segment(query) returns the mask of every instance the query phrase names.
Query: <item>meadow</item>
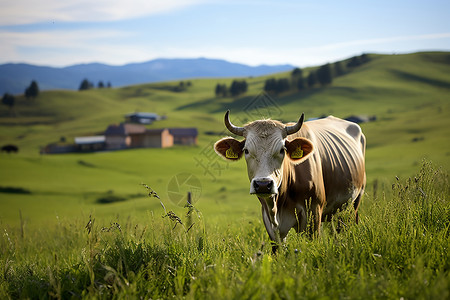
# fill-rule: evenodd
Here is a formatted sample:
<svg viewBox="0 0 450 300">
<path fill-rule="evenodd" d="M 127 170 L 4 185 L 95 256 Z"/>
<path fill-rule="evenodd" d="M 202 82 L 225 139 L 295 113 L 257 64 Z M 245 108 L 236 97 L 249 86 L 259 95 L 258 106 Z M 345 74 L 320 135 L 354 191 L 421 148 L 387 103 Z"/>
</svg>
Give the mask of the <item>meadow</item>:
<svg viewBox="0 0 450 300">
<path fill-rule="evenodd" d="M 20 154 L 0 154 L 0 225 L 2 230 L 0 260 L 0 298 L 231 298 L 334 299 L 338 298 L 443 299 L 450 297 L 449 250 L 450 213 L 448 175 L 450 167 L 450 102 L 448 96 L 450 85 L 450 62 L 448 53 L 419 53 L 406 55 L 371 55 L 370 62 L 334 80 L 330 86 L 272 96 L 267 102 L 261 92 L 266 77 L 248 78 L 249 91 L 240 97 L 214 98 L 214 88 L 217 83 L 229 85 L 233 79 L 191 79 L 192 86 L 180 93 L 170 89 L 179 82 L 172 82 L 79 92 L 69 91 L 47 91 L 32 101 L 19 97 L 13 116 L 4 107 L 0 112 L 0 139 L 2 144 L 13 143 L 20 147 Z M 248 194 L 248 181 L 244 162 L 228 163 L 221 161 L 212 150 L 213 141 L 229 134 L 224 130 L 223 115 L 230 108 L 232 121 L 236 123 L 267 117 L 286 121 L 295 120 L 304 111 L 307 118 L 331 114 L 340 117 L 359 114 L 376 115 L 377 121 L 361 125 L 367 138 L 366 156 L 368 187 L 361 206 L 360 225 L 350 221 L 351 210 L 345 210 L 331 222 L 324 224 L 319 239 L 291 233 L 277 256 L 271 254 L 269 241 L 260 217 L 260 203 Z M 133 111 L 152 111 L 169 116 L 166 120 L 155 123 L 159 127 L 196 126 L 199 130 L 199 144 L 195 147 L 178 146 L 168 149 L 136 149 L 123 151 L 56 155 L 39 155 L 39 147 L 64 138 L 69 141 L 76 136 L 96 134 L 106 129 L 108 124 L 121 122 L 123 115 Z M 194 208 L 186 208 L 171 197 L 173 179 L 182 174 L 189 174 L 198 179 L 200 193 L 194 196 Z M 161 199 L 153 198 L 143 184 L 155 191 Z M 188 190 L 187 186 L 177 186 L 182 194 Z M 275 74 L 277 78 L 290 74 Z"/>
<path fill-rule="evenodd" d="M 257 217 L 243 216 L 227 223 L 209 222 L 207 216 L 192 206 L 181 213 L 167 212 L 161 207 L 142 217 L 129 216 L 103 226 L 92 217 L 58 221 L 55 226 L 30 230 L 23 226 L 5 228 L 1 241 L 1 274 L 0 297 L 5 298 L 163 298 L 280 299 L 447 299 L 450 295 L 450 255 L 449 249 L 450 205 L 448 199 L 449 188 L 447 174 L 425 162 L 417 175 L 407 180 L 397 180 L 389 193 L 384 193 L 375 199 L 368 195 L 358 226 L 354 222 L 351 208 L 340 212 L 332 221 L 325 224 L 319 237 L 314 239 L 304 235 L 290 234 L 277 255 L 273 255 L 262 223 Z M 148 201 L 159 202 L 154 196 Z"/>
</svg>

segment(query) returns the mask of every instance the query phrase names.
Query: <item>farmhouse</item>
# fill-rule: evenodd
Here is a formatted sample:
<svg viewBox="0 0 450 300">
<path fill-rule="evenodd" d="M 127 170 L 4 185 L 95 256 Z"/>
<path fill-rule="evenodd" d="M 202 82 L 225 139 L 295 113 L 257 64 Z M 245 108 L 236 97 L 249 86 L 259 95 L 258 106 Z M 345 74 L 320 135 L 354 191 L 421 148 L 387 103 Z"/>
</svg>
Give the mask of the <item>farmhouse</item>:
<svg viewBox="0 0 450 300">
<path fill-rule="evenodd" d="M 131 142 L 130 148 L 164 148 L 173 146 L 174 142 L 174 137 L 170 134 L 168 129 L 150 129 L 145 131 L 141 133 L 136 133 L 130 134 Z"/>
<path fill-rule="evenodd" d="M 174 144 L 181 145 L 197 145 L 197 140 L 198 132 L 196 128 L 175 128 L 147 129 L 142 125 L 136 124 L 122 123 L 118 125 L 110 125 L 105 132 L 105 141 L 106 149 L 113 150 L 131 148 L 164 148 L 173 146 Z"/>
<path fill-rule="evenodd" d="M 169 128 L 169 133 L 173 136 L 174 142 L 174 144 L 181 145 L 195 145 L 197 144 L 197 140 L 198 132 L 196 128 L 171 128 L 170 130 Z"/>
<path fill-rule="evenodd" d="M 103 135 L 99 136 L 95 136 L 75 137 L 75 144 L 69 145 L 65 144 L 61 145 L 57 143 L 48 145 L 41 150 L 41 153 L 57 153 L 80 152 L 88 152 L 108 150 L 117 150 L 135 148 L 166 148 L 175 145 L 184 145 L 191 146 L 197 144 L 197 140 L 198 132 L 196 128 L 171 128 L 147 129 L 144 125 L 127 123 L 109 125 Z"/>
<path fill-rule="evenodd" d="M 105 145 L 107 150 L 114 150 L 130 148 L 132 144 L 131 135 L 141 134 L 145 132 L 146 128 L 144 126 L 135 124 L 126 124 L 122 123 L 118 125 L 109 125 L 104 134 L 105 136 Z"/>
</svg>

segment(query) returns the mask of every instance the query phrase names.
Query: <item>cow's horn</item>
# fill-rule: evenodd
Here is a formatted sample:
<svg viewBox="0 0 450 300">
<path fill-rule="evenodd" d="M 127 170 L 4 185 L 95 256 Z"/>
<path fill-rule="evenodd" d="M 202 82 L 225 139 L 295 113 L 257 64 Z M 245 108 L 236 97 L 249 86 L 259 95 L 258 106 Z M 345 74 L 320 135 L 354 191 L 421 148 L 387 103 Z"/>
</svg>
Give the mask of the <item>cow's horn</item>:
<svg viewBox="0 0 450 300">
<path fill-rule="evenodd" d="M 229 117 L 229 111 L 228 109 L 225 115 L 224 120 L 224 121 L 227 128 L 230 132 L 239 136 L 243 136 L 244 134 L 244 129 L 243 127 L 239 127 L 235 126 L 230 122 Z"/>
<path fill-rule="evenodd" d="M 301 129 L 304 119 L 304 114 L 303 112 L 299 120 L 296 124 L 291 126 L 287 126 L 285 127 L 287 135 L 293 134 L 297 132 Z"/>
</svg>

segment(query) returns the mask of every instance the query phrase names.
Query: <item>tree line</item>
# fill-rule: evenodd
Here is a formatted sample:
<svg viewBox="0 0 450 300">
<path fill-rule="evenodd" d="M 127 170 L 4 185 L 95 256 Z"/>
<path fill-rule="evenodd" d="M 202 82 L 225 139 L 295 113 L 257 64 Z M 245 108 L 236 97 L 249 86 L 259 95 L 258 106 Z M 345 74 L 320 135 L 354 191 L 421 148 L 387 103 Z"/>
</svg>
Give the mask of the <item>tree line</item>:
<svg viewBox="0 0 450 300">
<path fill-rule="evenodd" d="M 26 86 L 26 88 L 24 92 L 24 96 L 28 99 L 33 99 L 37 98 L 40 92 L 39 87 L 36 81 L 34 79 L 27 88 Z M 5 93 L 2 98 L 1 104 L 8 106 L 11 110 L 14 107 L 15 103 L 15 96 L 11 94 L 7 93 Z"/>
<path fill-rule="evenodd" d="M 39 86 L 36 80 L 32 80 L 29 86 L 24 89 L 24 95 L 26 99 L 31 100 L 36 99 L 39 95 L 40 91 Z M 5 93 L 2 98 L 1 103 L 7 106 L 11 109 L 15 106 L 15 96 L 9 93 Z M 81 83 L 79 87 L 79 91 L 86 90 L 94 88 L 94 84 L 87 79 L 84 79 Z M 111 88 L 112 86 L 110 82 L 104 83 L 103 81 L 99 81 L 96 88 Z"/>
<path fill-rule="evenodd" d="M 231 95 L 231 96 L 235 97 L 244 93 L 248 91 L 248 85 L 246 81 L 244 80 L 234 80 L 229 88 L 224 84 L 220 84 L 218 83 L 215 88 L 215 93 L 216 97 L 226 97 Z"/>
<path fill-rule="evenodd" d="M 88 90 L 94 88 L 95 86 L 92 82 L 87 79 L 83 79 L 79 87 L 79 91 Z M 105 84 L 104 82 L 100 80 L 97 85 L 97 88 L 101 89 L 102 88 L 111 88 L 112 86 L 110 82 L 108 81 L 105 86 Z"/>
<path fill-rule="evenodd" d="M 339 77 L 368 62 L 371 58 L 366 54 L 361 54 L 363 55 L 353 57 L 344 61 L 338 61 L 332 64 L 328 63 L 314 70 L 309 71 L 308 75 L 304 76 L 302 69 L 296 68 L 292 71 L 289 78 L 270 78 L 265 81 L 263 90 L 269 93 L 278 94 L 294 90 L 300 91 L 315 87 L 316 85 L 325 86 L 330 85 L 335 77 Z M 248 85 L 245 80 L 234 80 L 229 88 L 226 84 L 218 83 L 215 87 L 215 93 L 216 97 L 226 97 L 231 96 L 235 97 L 244 93 L 247 91 Z"/>
<path fill-rule="evenodd" d="M 290 78 L 270 78 L 265 81 L 264 87 L 264 91 L 271 93 L 278 94 L 289 91 L 294 89 L 300 91 L 317 86 L 317 85 L 324 86 L 330 85 L 335 77 L 341 76 L 351 71 L 355 68 L 368 62 L 371 58 L 366 54 L 361 54 L 363 55 L 353 57 L 346 61 L 338 61 L 332 64 L 328 63 L 319 67 L 318 69 L 310 71 L 306 77 L 303 76 L 303 70 L 299 68 L 295 68 L 291 73 Z"/>
</svg>

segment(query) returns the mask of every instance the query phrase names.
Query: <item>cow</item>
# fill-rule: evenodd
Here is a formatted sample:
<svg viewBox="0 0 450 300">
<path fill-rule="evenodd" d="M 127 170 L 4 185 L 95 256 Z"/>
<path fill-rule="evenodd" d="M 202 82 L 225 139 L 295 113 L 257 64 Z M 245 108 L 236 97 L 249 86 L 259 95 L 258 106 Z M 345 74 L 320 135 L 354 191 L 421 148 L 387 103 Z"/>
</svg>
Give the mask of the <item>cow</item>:
<svg viewBox="0 0 450 300">
<path fill-rule="evenodd" d="M 226 127 L 231 133 L 244 138 L 240 141 L 231 137 L 225 137 L 215 143 L 214 148 L 218 155 L 229 161 L 237 161 L 244 155 L 247 165 L 247 171 L 250 182 L 250 194 L 255 194 L 261 203 L 263 223 L 273 244 L 273 252 L 284 239 L 292 227 L 298 232 L 308 231 L 312 236 L 317 235 L 322 221 L 328 220 L 351 200 L 354 206 L 356 223 L 358 220 L 358 209 L 366 185 L 365 162 L 365 137 L 359 125 L 332 116 L 303 123 L 305 114 L 302 114 L 297 123 L 284 124 L 278 121 L 269 119 L 253 121 L 241 127 L 231 124 L 227 110 L 224 120 Z"/>
<path fill-rule="evenodd" d="M 2 152 L 11 153 L 11 152 L 16 153 L 20 150 L 19 149 L 16 145 L 9 144 L 7 145 L 2 146 L 1 150 Z"/>
</svg>

